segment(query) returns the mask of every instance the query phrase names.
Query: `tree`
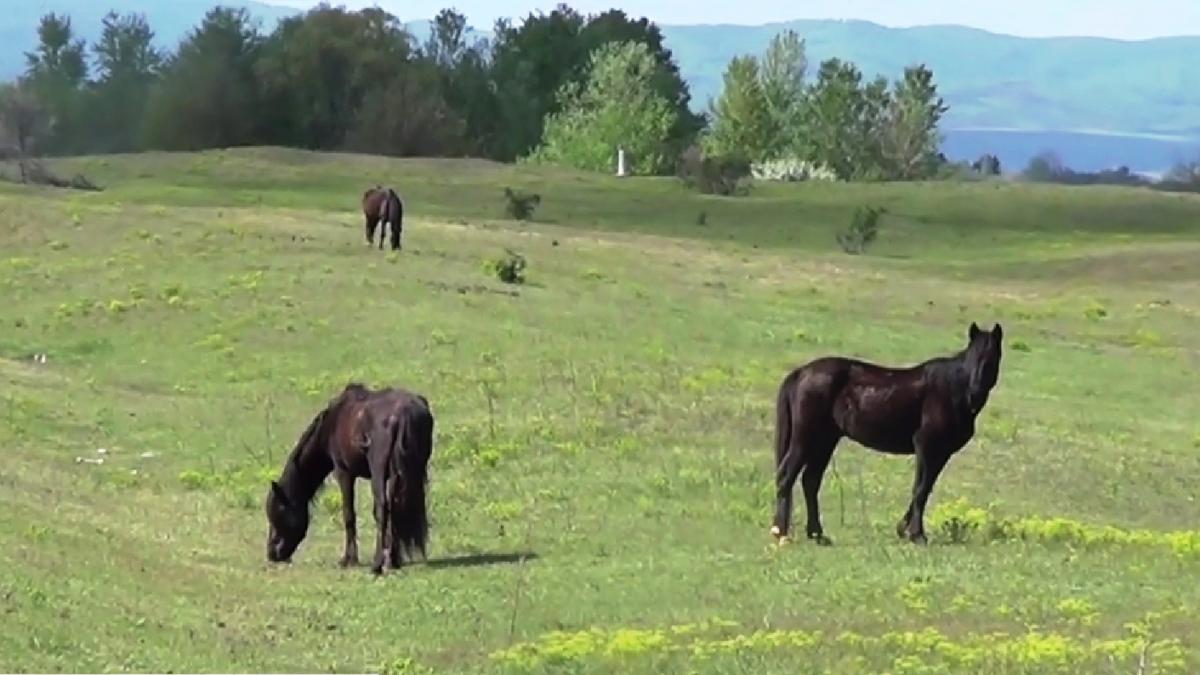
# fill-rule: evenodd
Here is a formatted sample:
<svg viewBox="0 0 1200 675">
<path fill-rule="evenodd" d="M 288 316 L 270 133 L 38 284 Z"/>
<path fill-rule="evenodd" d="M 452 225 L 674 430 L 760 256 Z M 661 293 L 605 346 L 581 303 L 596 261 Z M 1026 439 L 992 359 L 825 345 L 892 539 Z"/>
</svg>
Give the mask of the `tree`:
<svg viewBox="0 0 1200 675">
<path fill-rule="evenodd" d="M 474 153 L 486 153 L 492 146 L 498 128 L 496 111 L 497 105 L 496 95 L 491 86 L 487 56 L 489 47 L 485 39 L 468 46 L 465 37 L 467 26 L 466 17 L 452 10 L 442 10 L 434 19 L 432 32 L 423 50 L 424 57 L 434 64 L 439 75 L 440 88 L 444 101 L 463 124 L 459 140 L 462 151 Z"/>
<path fill-rule="evenodd" d="M 70 18 L 52 13 L 41 17 L 38 29 L 39 44 L 35 51 L 25 54 L 27 65 L 23 81 L 45 109 L 46 138 L 43 147 L 50 152 L 60 152 L 68 150 L 73 146 L 82 126 L 82 88 L 87 76 L 84 41 L 74 37 Z"/>
<path fill-rule="evenodd" d="M 887 107 L 882 144 L 883 156 L 892 178 L 907 180 L 931 177 L 936 171 L 938 151 L 941 141 L 937 126 L 948 109 L 938 95 L 932 72 L 923 66 L 906 68 L 903 78 L 896 84 Z"/>
<path fill-rule="evenodd" d="M 598 15 L 590 17 L 580 33 L 580 38 L 587 47 L 589 55 L 602 44 L 614 42 L 637 42 L 647 45 L 657 66 L 652 81 L 652 87 L 670 103 L 676 114 L 676 122 L 672 129 L 670 137 L 675 150 L 681 151 L 685 145 L 691 141 L 704 125 L 704 118 L 692 112 L 690 107 L 691 95 L 670 50 L 666 48 L 660 28 L 645 17 L 634 20 L 618 9 L 612 9 Z"/>
<path fill-rule="evenodd" d="M 650 47 L 640 42 L 603 43 L 591 56 L 589 78 L 583 86 L 566 83 L 558 95 L 561 112 L 550 115 L 546 121 L 543 142 L 533 156 L 535 160 L 560 163 L 584 169 L 603 171 L 612 169 L 618 144 L 631 158 L 630 167 L 635 173 L 658 173 L 669 167 L 664 149 L 676 120 L 676 113 L 671 103 L 653 88 L 657 65 Z"/>
<path fill-rule="evenodd" d="M 773 151 L 769 154 L 776 155 L 787 149 L 794 150 L 802 135 L 802 122 L 807 64 L 804 41 L 794 31 L 788 30 L 773 36 L 761 62 L 760 77 L 766 109 L 770 120 L 770 127 L 777 138 L 771 143 Z"/>
<path fill-rule="evenodd" d="M 637 42 L 647 45 L 655 63 L 653 87 L 675 110 L 675 122 L 670 136 L 672 144 L 680 148 L 703 126 L 703 119 L 689 111 L 690 95 L 669 50 L 665 49 L 660 29 L 645 18 L 634 21 L 617 9 L 586 18 L 563 3 L 549 14 L 529 15 L 518 29 L 504 21 L 497 22 L 492 53 L 492 80 L 500 128 L 493 150 L 495 158 L 507 160 L 524 155 L 542 139 L 543 124 L 548 114 L 559 112 L 561 88 L 568 83 L 580 85 L 587 80 L 593 52 L 602 45 L 620 42 Z"/>
<path fill-rule="evenodd" d="M 519 28 L 514 28 L 506 21 L 497 21 L 492 56 L 492 85 L 497 97 L 497 114 L 501 131 L 495 140 L 493 155 L 498 159 L 508 161 L 527 154 L 542 138 L 543 122 L 547 115 L 558 111 L 558 94 L 566 83 L 582 81 L 587 60 L 587 47 L 579 37 L 585 22 L 584 17 L 566 5 L 561 3 L 549 14 L 530 14 Z"/>
<path fill-rule="evenodd" d="M 352 12 L 322 4 L 304 14 L 282 21 L 266 42 L 257 69 L 267 117 L 262 123 L 269 131 L 268 142 L 322 149 L 340 148 L 369 95 L 387 87 L 393 77 L 413 59 L 411 37 L 395 17 L 377 7 Z"/>
<path fill-rule="evenodd" d="M 6 84 L 0 86 L 0 129 L 16 151 L 22 182 L 26 180 L 26 160 L 31 153 L 35 143 L 45 126 L 45 118 L 36 98 L 28 89 L 20 85 Z"/>
<path fill-rule="evenodd" d="M 365 100 L 345 143 L 348 150 L 395 156 L 442 156 L 458 154 L 464 146 L 464 122 L 441 96 L 438 70 L 431 62 L 404 65 L 380 90 L 375 91 Z"/>
<path fill-rule="evenodd" d="M 35 81 L 52 81 L 58 85 L 77 88 L 83 83 L 87 75 L 87 68 L 85 60 L 85 42 L 81 39 L 74 39 L 70 17 L 50 13 L 41 18 L 38 29 L 39 45 L 35 51 L 26 53 L 26 78 Z"/>
<path fill-rule="evenodd" d="M 98 78 L 87 104 L 90 114 L 89 132 L 91 149 L 107 152 L 135 150 L 138 146 L 148 97 L 163 62 L 163 56 L 153 45 L 153 33 L 142 14 L 119 15 L 111 12 L 104 17 L 101 38 L 92 46 L 97 64 Z"/>
<path fill-rule="evenodd" d="M 254 68 L 261 51 L 263 40 L 246 9 L 217 7 L 209 11 L 200 25 L 183 40 L 176 55 L 166 66 L 163 78 L 152 95 L 147 116 L 146 140 L 150 146 L 168 149 L 191 150 L 252 144 L 256 141 L 259 124 L 259 104 Z"/>
<path fill-rule="evenodd" d="M 739 155 L 753 161 L 759 161 L 771 155 L 776 149 L 777 137 L 762 84 L 758 60 L 752 56 L 740 56 L 731 60 L 723 76 L 724 86 L 720 97 L 711 106 L 712 125 L 704 139 L 705 150 L 709 154 L 719 156 Z"/>
<path fill-rule="evenodd" d="M 834 58 L 822 63 L 818 72 L 817 81 L 810 87 L 805 108 L 804 120 L 806 155 L 811 161 L 830 167 L 842 180 L 882 177 L 879 154 L 878 134 L 881 127 L 881 117 L 888 104 L 887 81 L 879 77 L 867 87 L 862 86 L 862 74 L 854 64 Z"/>
</svg>

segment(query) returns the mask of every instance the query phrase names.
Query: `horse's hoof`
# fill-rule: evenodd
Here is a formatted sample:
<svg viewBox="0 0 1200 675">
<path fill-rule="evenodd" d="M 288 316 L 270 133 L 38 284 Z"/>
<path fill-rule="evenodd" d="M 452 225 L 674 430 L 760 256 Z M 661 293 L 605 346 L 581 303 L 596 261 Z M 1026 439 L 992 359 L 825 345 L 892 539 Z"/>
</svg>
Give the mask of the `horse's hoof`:
<svg viewBox="0 0 1200 675">
<path fill-rule="evenodd" d="M 779 526 L 775 525 L 770 528 L 770 534 L 777 539 L 787 536 L 782 533 L 782 532 Z"/>
<path fill-rule="evenodd" d="M 824 534 L 811 534 L 807 537 L 818 546 L 832 546 L 833 544 L 832 540 Z"/>
<path fill-rule="evenodd" d="M 356 558 L 350 558 L 344 557 L 339 560 L 339 566 L 343 568 L 355 567 L 359 565 L 359 560 Z"/>
<path fill-rule="evenodd" d="M 782 547 L 790 543 L 790 537 L 784 535 L 777 538 L 777 546 Z"/>
<path fill-rule="evenodd" d="M 923 533 L 911 533 L 906 536 L 911 543 L 919 545 L 925 545 L 928 543 L 926 535 Z"/>
<path fill-rule="evenodd" d="M 907 532 L 907 528 L 908 524 L 907 521 L 902 520 L 897 524 L 896 529 L 896 533 L 899 538 L 903 539 L 908 536 Z"/>
</svg>

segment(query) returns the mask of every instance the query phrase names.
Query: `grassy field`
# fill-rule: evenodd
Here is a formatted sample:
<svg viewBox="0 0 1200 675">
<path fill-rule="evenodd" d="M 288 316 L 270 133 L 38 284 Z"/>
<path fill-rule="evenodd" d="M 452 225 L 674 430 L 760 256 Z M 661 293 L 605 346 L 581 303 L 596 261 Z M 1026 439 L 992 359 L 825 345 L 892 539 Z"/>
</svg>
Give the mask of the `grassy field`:
<svg viewBox="0 0 1200 675">
<path fill-rule="evenodd" d="M 667 180 L 613 178 L 461 161 L 403 161 L 261 149 L 59 161 L 61 172 L 80 170 L 107 188 L 98 194 L 0 185 L 0 594 L 0 671 L 191 671 L 589 672 L 1194 673 L 1200 666 L 1200 384 L 1200 198 L 1140 191 L 981 184 L 764 186 L 745 199 L 702 198 Z M 1004 323 L 1007 345 L 1000 379 L 973 442 L 951 462 L 931 500 L 928 548 L 901 543 L 892 531 L 907 502 L 912 459 L 882 456 L 845 441 L 821 492 L 831 548 L 771 545 L 773 394 L 789 367 L 833 352 L 905 364 L 961 348 L 970 321 Z M 336 487 L 319 495 L 311 534 L 291 566 L 267 565 L 262 499 L 296 438 L 326 399 L 351 380 L 410 387 L 430 397 L 438 424 L 432 468 L 430 561 L 381 578 L 336 567 L 342 539 Z M 376 181 L 398 185 L 409 204 L 402 254 L 366 249 L 356 200 Z M 833 237 L 861 203 L 888 206 L 879 243 L 865 256 L 843 255 Z M 532 224 L 503 219 L 503 186 L 539 191 L 544 203 Z M 527 283 L 504 285 L 483 267 L 511 247 L 529 260 Z M 359 485 L 360 538 L 368 558 L 373 535 L 368 489 Z"/>
</svg>

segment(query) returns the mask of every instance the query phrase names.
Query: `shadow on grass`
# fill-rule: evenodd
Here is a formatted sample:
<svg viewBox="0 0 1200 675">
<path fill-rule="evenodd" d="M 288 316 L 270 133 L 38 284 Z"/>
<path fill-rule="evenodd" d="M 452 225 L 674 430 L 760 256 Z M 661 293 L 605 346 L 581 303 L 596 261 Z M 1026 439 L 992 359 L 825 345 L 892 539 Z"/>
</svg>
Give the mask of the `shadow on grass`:
<svg viewBox="0 0 1200 675">
<path fill-rule="evenodd" d="M 512 564 L 536 559 L 540 556 L 533 552 L 520 552 L 516 553 L 483 553 L 444 558 L 430 559 L 424 564 L 432 569 L 486 566 L 498 564 Z"/>
</svg>

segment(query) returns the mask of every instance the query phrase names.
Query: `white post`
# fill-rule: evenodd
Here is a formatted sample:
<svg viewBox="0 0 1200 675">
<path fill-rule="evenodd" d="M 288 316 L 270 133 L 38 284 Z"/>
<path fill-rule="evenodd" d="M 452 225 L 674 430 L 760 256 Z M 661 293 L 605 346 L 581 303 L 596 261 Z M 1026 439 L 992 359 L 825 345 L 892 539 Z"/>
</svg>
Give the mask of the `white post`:
<svg viewBox="0 0 1200 675">
<path fill-rule="evenodd" d="M 628 175 L 626 163 L 625 152 L 622 147 L 618 146 L 618 154 L 617 171 L 616 175 L 619 177 L 624 177 Z"/>
</svg>

